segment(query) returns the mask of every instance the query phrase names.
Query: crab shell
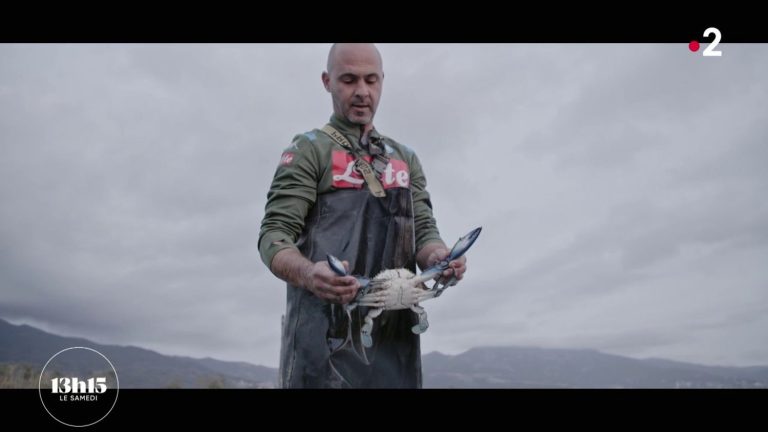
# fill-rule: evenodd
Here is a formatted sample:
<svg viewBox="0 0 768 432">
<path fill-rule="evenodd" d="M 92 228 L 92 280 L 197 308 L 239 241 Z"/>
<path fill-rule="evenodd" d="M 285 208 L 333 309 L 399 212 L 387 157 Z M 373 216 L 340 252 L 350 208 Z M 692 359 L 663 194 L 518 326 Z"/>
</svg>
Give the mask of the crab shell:
<svg viewBox="0 0 768 432">
<path fill-rule="evenodd" d="M 388 310 L 392 310 L 409 309 L 423 299 L 424 293 L 428 288 L 416 278 L 414 273 L 406 269 L 390 269 L 382 271 L 373 278 L 371 285 L 372 289 L 360 299 L 359 304 L 365 306 L 379 307 Z"/>
</svg>

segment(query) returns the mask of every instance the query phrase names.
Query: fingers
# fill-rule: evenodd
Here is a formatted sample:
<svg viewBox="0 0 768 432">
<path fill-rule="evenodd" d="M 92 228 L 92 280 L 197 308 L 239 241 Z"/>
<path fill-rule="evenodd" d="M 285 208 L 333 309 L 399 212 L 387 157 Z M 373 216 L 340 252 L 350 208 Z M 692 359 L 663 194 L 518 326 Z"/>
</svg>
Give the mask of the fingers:
<svg viewBox="0 0 768 432">
<path fill-rule="evenodd" d="M 466 271 L 466 258 L 462 256 L 462 257 L 452 261 L 449 264 L 449 268 L 442 272 L 442 276 L 445 278 L 455 277 L 458 280 L 462 280 L 463 276 Z"/>
<path fill-rule="evenodd" d="M 331 284 L 337 293 L 345 295 L 355 295 L 359 288 L 360 288 L 360 284 L 356 278 L 349 276 L 344 277 L 339 277 Z"/>
<path fill-rule="evenodd" d="M 315 286 L 315 294 L 319 297 L 331 303 L 346 304 L 353 300 L 357 293 L 358 289 L 358 285 L 333 285 L 325 283 L 320 283 Z"/>
<path fill-rule="evenodd" d="M 357 293 L 357 289 L 352 291 L 336 291 L 332 294 L 327 297 L 327 300 L 330 302 L 340 304 L 346 304 L 351 302 L 355 297 Z"/>
<path fill-rule="evenodd" d="M 327 263 L 323 263 L 322 271 L 318 272 L 315 278 L 327 286 L 332 286 L 344 290 L 348 288 L 352 290 L 359 288 L 359 284 L 356 278 L 352 276 L 339 276 L 328 267 Z M 345 262 L 345 267 L 348 267 L 348 263 Z"/>
<path fill-rule="evenodd" d="M 355 293 L 351 294 L 331 294 L 326 296 L 326 300 L 332 303 L 341 304 L 346 304 L 351 302 L 355 297 Z"/>
<path fill-rule="evenodd" d="M 359 282 L 353 277 L 349 276 L 331 278 L 329 282 L 323 284 L 323 297 L 331 303 L 346 304 L 353 300 L 357 293 L 360 287 Z"/>
<path fill-rule="evenodd" d="M 327 262 L 317 262 L 314 266 L 310 277 L 311 283 L 308 284 L 308 289 L 318 297 L 333 303 L 346 304 L 353 300 L 357 293 L 360 287 L 358 280 L 352 276 L 339 276 L 329 268 Z M 348 261 L 342 263 L 348 268 Z"/>
<path fill-rule="evenodd" d="M 427 267 L 429 267 L 446 258 L 450 252 L 448 249 L 443 248 L 439 248 L 431 252 L 427 259 L 426 263 Z"/>
</svg>

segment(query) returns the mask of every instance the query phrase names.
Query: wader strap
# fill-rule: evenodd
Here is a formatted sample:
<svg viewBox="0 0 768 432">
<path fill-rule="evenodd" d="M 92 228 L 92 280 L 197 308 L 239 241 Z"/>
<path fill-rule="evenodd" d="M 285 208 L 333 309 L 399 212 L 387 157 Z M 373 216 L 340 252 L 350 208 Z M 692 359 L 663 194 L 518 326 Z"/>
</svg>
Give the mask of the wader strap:
<svg viewBox="0 0 768 432">
<path fill-rule="evenodd" d="M 326 124 L 321 130 L 337 143 L 352 153 L 355 158 L 355 168 L 363 177 L 369 188 L 372 195 L 380 198 L 386 196 L 386 194 L 373 169 L 369 163 L 363 159 L 361 150 L 352 146 L 348 139 L 329 124 Z"/>
</svg>

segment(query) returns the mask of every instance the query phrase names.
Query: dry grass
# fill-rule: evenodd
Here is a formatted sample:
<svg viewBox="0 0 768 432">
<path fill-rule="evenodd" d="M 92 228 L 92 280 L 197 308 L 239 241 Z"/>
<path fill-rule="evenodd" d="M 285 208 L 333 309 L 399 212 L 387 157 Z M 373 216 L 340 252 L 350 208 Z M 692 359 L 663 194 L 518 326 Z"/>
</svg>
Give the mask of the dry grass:
<svg viewBox="0 0 768 432">
<path fill-rule="evenodd" d="M 23 389 L 38 388 L 40 377 L 40 368 L 34 365 L 17 363 L 0 363 L 0 389 Z M 53 378 L 59 376 L 58 372 L 46 372 L 43 382 L 43 387 L 50 387 L 50 383 Z"/>
</svg>

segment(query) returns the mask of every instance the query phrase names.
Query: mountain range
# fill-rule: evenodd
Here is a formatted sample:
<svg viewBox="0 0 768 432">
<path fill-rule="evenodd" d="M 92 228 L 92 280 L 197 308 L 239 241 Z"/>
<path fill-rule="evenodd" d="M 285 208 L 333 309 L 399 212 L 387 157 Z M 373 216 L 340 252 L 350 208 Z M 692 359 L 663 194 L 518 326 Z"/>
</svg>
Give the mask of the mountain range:
<svg viewBox="0 0 768 432">
<path fill-rule="evenodd" d="M 435 352 L 422 356 L 425 388 L 768 388 L 768 366 L 742 367 L 707 366 L 661 359 L 637 359 L 584 349 L 562 349 L 523 347 L 478 347 L 457 355 L 447 355 Z M 27 325 L 15 325 L 0 319 L 0 388 L 36 387 L 41 369 L 52 355 L 65 348 L 76 346 L 90 347 L 102 353 L 110 359 L 118 372 L 121 388 L 273 388 L 277 382 L 277 369 L 246 363 L 165 355 L 139 347 L 96 344 L 85 339 L 54 335 Z M 88 373 L 98 368 L 85 356 L 80 361 L 58 365 L 69 370 L 59 372 Z"/>
</svg>

